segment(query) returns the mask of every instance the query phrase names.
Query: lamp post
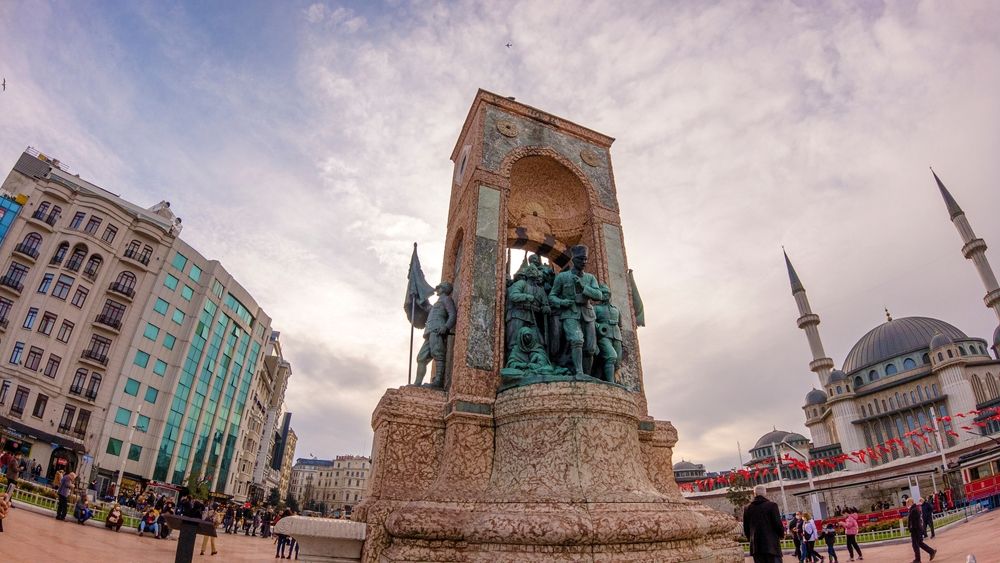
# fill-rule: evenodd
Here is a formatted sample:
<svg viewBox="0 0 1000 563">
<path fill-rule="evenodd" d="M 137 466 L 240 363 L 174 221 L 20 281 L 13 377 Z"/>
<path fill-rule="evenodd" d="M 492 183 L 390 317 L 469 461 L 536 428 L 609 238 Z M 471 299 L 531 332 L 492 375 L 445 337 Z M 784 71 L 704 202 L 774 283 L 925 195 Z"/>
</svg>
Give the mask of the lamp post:
<svg viewBox="0 0 1000 563">
<path fill-rule="evenodd" d="M 814 490 L 815 488 L 812 473 L 812 467 L 809 463 L 809 457 L 793 446 L 786 442 L 787 437 L 780 441 L 777 446 L 786 446 L 795 452 L 805 460 L 807 467 L 807 477 L 810 489 L 810 504 L 812 512 L 814 518 L 822 518 L 821 509 L 818 497 Z"/>
<path fill-rule="evenodd" d="M 781 469 L 781 464 L 776 445 L 772 441 L 772 449 L 778 473 L 778 479 L 782 497 L 783 512 L 786 517 L 789 513 Z"/>
</svg>

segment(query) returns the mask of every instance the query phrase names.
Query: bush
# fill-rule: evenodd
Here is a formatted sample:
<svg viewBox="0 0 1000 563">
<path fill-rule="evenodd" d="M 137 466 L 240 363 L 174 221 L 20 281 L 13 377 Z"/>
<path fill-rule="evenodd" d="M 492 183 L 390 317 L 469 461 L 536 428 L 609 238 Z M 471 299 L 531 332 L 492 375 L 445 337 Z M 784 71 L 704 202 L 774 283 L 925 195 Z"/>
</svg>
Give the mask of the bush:
<svg viewBox="0 0 1000 563">
<path fill-rule="evenodd" d="M 859 533 L 895 530 L 899 528 L 899 521 L 895 520 L 891 520 L 873 524 L 861 526 L 859 529 Z"/>
</svg>

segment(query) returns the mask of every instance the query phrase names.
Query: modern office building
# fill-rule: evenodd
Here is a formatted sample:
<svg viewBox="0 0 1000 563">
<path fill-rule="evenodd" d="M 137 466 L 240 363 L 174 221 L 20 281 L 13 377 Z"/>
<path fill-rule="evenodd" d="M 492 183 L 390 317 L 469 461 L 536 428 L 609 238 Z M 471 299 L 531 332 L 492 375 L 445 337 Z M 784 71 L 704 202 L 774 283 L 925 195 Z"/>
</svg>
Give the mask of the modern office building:
<svg viewBox="0 0 1000 563">
<path fill-rule="evenodd" d="M 50 479 L 58 469 L 76 470 L 84 479 L 95 480 L 101 493 L 121 476 L 123 490 L 140 487 L 150 480 L 182 485 L 190 478 L 207 483 L 213 491 L 230 495 L 246 495 L 253 467 L 241 474 L 239 461 L 258 452 L 244 453 L 247 407 L 271 334 L 271 319 L 218 261 L 208 259 L 178 237 L 182 226 L 166 201 L 144 209 L 70 173 L 61 163 L 30 149 L 22 155 L 2 185 L 0 258 L 4 259 L 0 290 L 0 430 L 3 449 L 19 451 L 43 464 Z"/>
</svg>

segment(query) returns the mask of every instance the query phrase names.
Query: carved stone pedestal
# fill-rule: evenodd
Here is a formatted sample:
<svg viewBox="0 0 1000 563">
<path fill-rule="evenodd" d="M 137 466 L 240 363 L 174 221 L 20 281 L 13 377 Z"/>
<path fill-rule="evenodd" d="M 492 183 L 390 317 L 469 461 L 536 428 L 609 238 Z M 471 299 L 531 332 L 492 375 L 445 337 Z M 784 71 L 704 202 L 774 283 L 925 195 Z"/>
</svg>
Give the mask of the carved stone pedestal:
<svg viewBox="0 0 1000 563">
<path fill-rule="evenodd" d="M 536 384 L 499 393 L 494 406 L 494 442 L 492 472 L 480 490 L 460 501 L 441 478 L 409 501 L 372 496 L 360 508 L 369 525 L 369 540 L 364 548 L 366 562 L 465 561 L 469 562 L 628 561 L 635 562 L 742 561 L 742 554 L 732 541 L 735 521 L 704 506 L 683 500 L 669 472 L 670 450 L 676 438 L 669 423 L 641 420 L 632 394 L 618 387 L 587 382 Z M 426 443 L 392 441 L 398 449 L 390 454 L 378 448 L 381 443 L 378 426 L 374 462 L 380 472 L 373 483 L 373 494 L 387 476 L 400 474 L 390 464 L 414 455 L 443 460 L 451 451 L 432 452 Z"/>
</svg>

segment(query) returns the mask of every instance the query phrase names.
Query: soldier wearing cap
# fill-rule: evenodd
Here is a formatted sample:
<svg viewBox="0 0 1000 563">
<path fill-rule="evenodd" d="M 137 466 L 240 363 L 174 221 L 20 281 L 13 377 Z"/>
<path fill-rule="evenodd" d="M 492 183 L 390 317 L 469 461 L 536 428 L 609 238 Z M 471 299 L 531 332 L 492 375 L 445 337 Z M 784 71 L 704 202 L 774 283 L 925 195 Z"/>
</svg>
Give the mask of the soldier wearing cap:
<svg viewBox="0 0 1000 563">
<path fill-rule="evenodd" d="M 433 378 L 429 385 L 433 387 L 443 387 L 447 349 L 447 337 L 456 324 L 457 317 L 455 304 L 451 295 L 453 288 L 450 282 L 442 282 L 434 289 L 439 297 L 429 312 L 423 336 L 425 340 L 417 355 L 417 369 L 415 385 L 421 385 L 427 369 L 427 365 L 433 358 L 435 366 Z"/>
<path fill-rule="evenodd" d="M 598 354 L 603 363 L 602 368 L 602 379 L 608 382 L 615 383 L 615 370 L 620 366 L 622 355 L 622 339 L 620 311 L 610 301 L 611 292 L 609 286 L 600 283 L 599 287 L 602 293 L 602 299 L 594 307 L 596 319 L 596 326 Z"/>
<path fill-rule="evenodd" d="M 572 365 L 575 375 L 583 375 L 589 372 L 596 352 L 595 312 L 590 300 L 601 300 L 603 296 L 596 279 L 592 274 L 583 271 L 587 264 L 588 250 L 586 246 L 579 245 L 571 247 L 572 268 L 563 271 L 556 275 L 549 296 L 549 303 L 558 313 L 566 340 L 570 347 Z"/>
</svg>

